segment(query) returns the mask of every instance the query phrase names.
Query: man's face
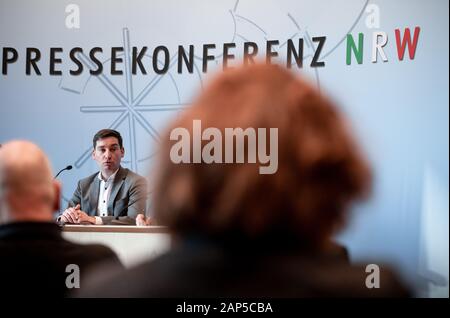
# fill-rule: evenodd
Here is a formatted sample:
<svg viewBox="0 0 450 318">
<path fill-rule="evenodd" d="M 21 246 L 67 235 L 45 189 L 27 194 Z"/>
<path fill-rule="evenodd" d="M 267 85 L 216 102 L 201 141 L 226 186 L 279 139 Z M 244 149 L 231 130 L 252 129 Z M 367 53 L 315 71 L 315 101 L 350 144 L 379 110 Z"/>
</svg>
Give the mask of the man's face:
<svg viewBox="0 0 450 318">
<path fill-rule="evenodd" d="M 97 140 L 95 149 L 93 151 L 93 159 L 98 163 L 100 170 L 105 177 L 108 176 L 117 170 L 120 166 L 121 160 L 124 156 L 124 149 L 120 147 L 117 137 L 107 137 L 102 139 Z"/>
</svg>

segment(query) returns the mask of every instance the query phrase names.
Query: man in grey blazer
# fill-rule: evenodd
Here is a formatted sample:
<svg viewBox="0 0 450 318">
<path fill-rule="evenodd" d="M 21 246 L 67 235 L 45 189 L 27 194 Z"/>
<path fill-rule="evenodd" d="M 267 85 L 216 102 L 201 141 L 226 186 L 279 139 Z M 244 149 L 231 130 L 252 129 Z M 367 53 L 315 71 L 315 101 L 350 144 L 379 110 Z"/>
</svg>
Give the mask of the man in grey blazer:
<svg viewBox="0 0 450 318">
<path fill-rule="evenodd" d="M 139 214 L 145 214 L 147 191 L 146 179 L 127 169 L 120 166 L 121 160 L 124 156 L 124 150 L 122 138 L 119 132 L 109 129 L 102 129 L 93 137 L 93 148 L 92 157 L 98 163 L 100 171 L 90 176 L 79 181 L 72 198 L 69 202 L 68 208 L 62 213 L 59 219 L 63 223 L 86 224 L 136 224 L 136 216 Z"/>
</svg>

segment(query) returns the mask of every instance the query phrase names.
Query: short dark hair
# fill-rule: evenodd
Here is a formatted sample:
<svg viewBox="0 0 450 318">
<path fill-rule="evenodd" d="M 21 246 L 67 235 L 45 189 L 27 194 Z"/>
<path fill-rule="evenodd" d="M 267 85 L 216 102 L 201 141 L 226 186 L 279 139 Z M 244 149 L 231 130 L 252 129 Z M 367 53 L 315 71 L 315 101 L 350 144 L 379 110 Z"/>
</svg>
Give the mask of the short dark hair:
<svg viewBox="0 0 450 318">
<path fill-rule="evenodd" d="M 93 147 L 95 150 L 96 144 L 96 142 L 100 139 L 106 138 L 109 137 L 114 137 L 118 140 L 120 148 L 123 148 L 123 143 L 122 138 L 119 132 L 115 130 L 109 129 L 102 129 L 95 134 L 93 138 Z"/>
</svg>

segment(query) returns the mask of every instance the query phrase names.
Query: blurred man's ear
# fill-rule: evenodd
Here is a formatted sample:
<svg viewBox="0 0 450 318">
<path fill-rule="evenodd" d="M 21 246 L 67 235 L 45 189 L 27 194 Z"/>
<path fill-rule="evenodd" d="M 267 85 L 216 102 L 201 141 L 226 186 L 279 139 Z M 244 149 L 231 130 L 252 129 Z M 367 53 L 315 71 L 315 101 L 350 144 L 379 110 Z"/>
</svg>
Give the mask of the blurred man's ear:
<svg viewBox="0 0 450 318">
<path fill-rule="evenodd" d="M 53 211 L 59 211 L 60 209 L 60 203 L 61 189 L 61 185 L 58 180 L 53 180 L 54 195 L 53 204 Z"/>
</svg>

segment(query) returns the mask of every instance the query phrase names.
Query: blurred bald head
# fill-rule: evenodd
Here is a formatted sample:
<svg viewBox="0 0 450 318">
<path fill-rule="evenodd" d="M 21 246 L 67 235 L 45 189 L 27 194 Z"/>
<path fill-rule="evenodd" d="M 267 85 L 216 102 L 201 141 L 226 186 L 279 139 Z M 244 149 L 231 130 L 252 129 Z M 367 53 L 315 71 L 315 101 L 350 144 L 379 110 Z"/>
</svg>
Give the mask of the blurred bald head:
<svg viewBox="0 0 450 318">
<path fill-rule="evenodd" d="M 27 141 L 13 141 L 2 145 L 0 151 L 0 223 L 5 223 L 17 221 L 50 221 L 52 218 L 52 212 L 59 208 L 59 184 L 53 180 L 52 175 L 51 167 L 48 159 L 44 153 L 39 147 L 32 143 Z"/>
</svg>

